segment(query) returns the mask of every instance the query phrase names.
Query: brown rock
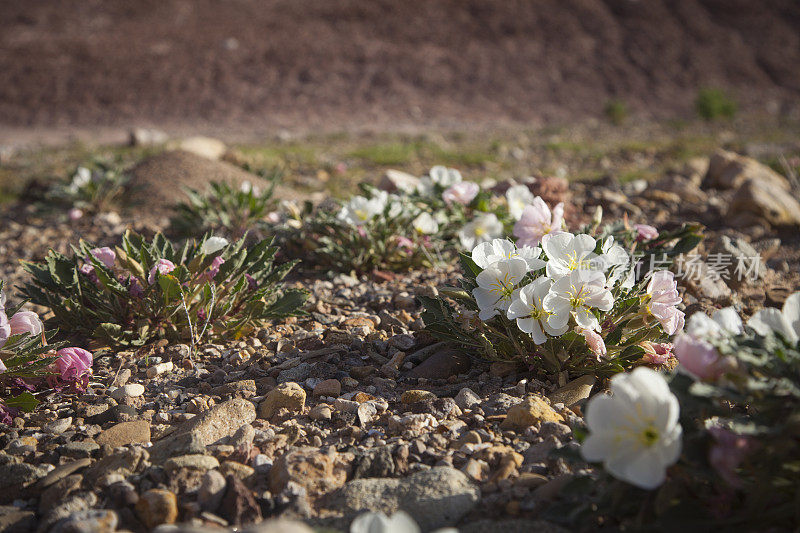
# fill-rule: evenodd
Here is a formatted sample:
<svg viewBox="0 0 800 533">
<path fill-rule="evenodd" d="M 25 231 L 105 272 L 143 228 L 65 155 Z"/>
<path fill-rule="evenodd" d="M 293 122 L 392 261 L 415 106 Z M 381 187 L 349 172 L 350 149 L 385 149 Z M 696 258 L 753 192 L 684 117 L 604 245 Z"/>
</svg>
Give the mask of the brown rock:
<svg viewBox="0 0 800 533">
<path fill-rule="evenodd" d="M 259 182 L 260 178 L 233 165 L 219 161 L 213 161 L 189 152 L 179 150 L 166 152 L 144 160 L 137 165 L 130 173 L 130 180 L 127 187 L 129 192 L 128 197 L 129 201 L 146 205 L 148 210 L 153 211 L 170 210 L 175 203 L 185 200 L 184 188 L 189 187 L 203 191 L 213 182 L 227 182 L 237 187 L 247 181 L 254 183 Z M 296 193 L 289 191 L 279 184 L 275 189 L 276 197 L 283 199 L 296 198 Z"/>
<path fill-rule="evenodd" d="M 171 524 L 175 523 L 178 517 L 177 499 L 175 494 L 167 490 L 159 489 L 151 489 L 142 494 L 136 506 L 137 515 L 145 526 L 150 529 L 162 524 Z"/>
<path fill-rule="evenodd" d="M 227 485 L 225 494 L 220 507 L 220 514 L 230 522 L 235 525 L 239 526 L 250 523 L 258 522 L 262 520 L 261 510 L 250 489 L 234 475 L 230 474 L 226 478 Z"/>
<path fill-rule="evenodd" d="M 571 409 L 583 403 L 589 396 L 596 380 L 593 376 L 587 374 L 576 379 L 570 382 L 566 385 L 558 389 L 548 396 L 553 404 L 560 403 Z"/>
<path fill-rule="evenodd" d="M 445 349 L 436 352 L 408 373 L 408 377 L 416 378 L 439 379 L 446 379 L 452 376 L 465 373 L 471 368 L 471 359 L 465 354 L 457 350 L 451 349 Z"/>
<path fill-rule="evenodd" d="M 107 445 L 113 448 L 135 443 L 141 443 L 150 442 L 151 438 L 150 423 L 144 420 L 137 420 L 128 422 L 121 422 L 101 432 L 95 439 L 98 444 L 103 445 Z"/>
<path fill-rule="evenodd" d="M 344 485 L 351 470 L 351 464 L 354 458 L 352 453 L 337 453 L 334 448 L 321 449 L 309 447 L 300 447 L 290 449 L 279 458 L 270 471 L 270 487 L 274 495 L 280 493 L 290 481 L 294 482 L 306 488 L 309 494 L 321 494 Z"/>
<path fill-rule="evenodd" d="M 303 388 L 299 384 L 292 382 L 286 382 L 279 385 L 267 394 L 266 398 L 259 404 L 258 411 L 258 417 L 269 420 L 280 408 L 285 408 L 294 413 L 302 413 L 305 406 L 306 394 Z"/>
<path fill-rule="evenodd" d="M 338 397 L 341 392 L 341 383 L 336 379 L 327 379 L 318 383 L 314 388 L 313 392 L 315 396 L 319 396 Z"/>
<path fill-rule="evenodd" d="M 501 425 L 501 429 L 512 429 L 523 430 L 528 427 L 538 423 L 547 422 L 563 422 L 564 420 L 562 416 L 552 409 L 553 408 L 540 397 L 533 395 L 528 395 L 522 402 L 511 407 L 508 410 L 506 418 Z"/>
</svg>

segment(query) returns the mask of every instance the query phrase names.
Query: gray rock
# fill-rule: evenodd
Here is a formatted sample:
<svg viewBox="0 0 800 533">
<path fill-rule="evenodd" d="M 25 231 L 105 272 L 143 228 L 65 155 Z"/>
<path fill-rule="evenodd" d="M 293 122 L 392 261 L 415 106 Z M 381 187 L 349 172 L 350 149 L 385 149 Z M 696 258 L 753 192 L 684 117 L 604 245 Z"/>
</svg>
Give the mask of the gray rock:
<svg viewBox="0 0 800 533">
<path fill-rule="evenodd" d="M 197 455 L 187 455 L 169 458 L 164 464 L 165 471 L 170 474 L 180 469 L 184 468 L 205 471 L 220 467 L 219 461 L 211 455 Z"/>
<path fill-rule="evenodd" d="M 99 450 L 100 446 L 99 444 L 92 440 L 87 440 L 85 441 L 77 441 L 69 442 L 60 447 L 59 451 L 64 456 L 78 459 L 91 457 L 95 451 Z"/>
<path fill-rule="evenodd" d="M 83 458 L 62 465 L 49 472 L 46 476 L 39 481 L 39 486 L 43 488 L 47 487 L 75 472 L 90 465 L 92 460 L 88 458 Z"/>
<path fill-rule="evenodd" d="M 161 463 L 171 457 L 195 454 L 204 454 L 206 451 L 206 447 L 201 440 L 200 436 L 195 433 L 183 433 L 164 441 L 164 445 L 151 447 L 151 461 L 156 464 Z"/>
<path fill-rule="evenodd" d="M 589 396 L 596 380 L 593 376 L 587 374 L 576 379 L 568 383 L 564 386 L 549 394 L 549 398 L 553 404 L 560 403 L 571 409 L 582 404 Z"/>
<path fill-rule="evenodd" d="M 100 509 L 88 509 L 86 510 L 78 511 L 56 523 L 50 531 L 50 533 L 110 533 L 116 530 L 118 519 L 116 512 L 112 510 Z"/>
<path fill-rule="evenodd" d="M 198 492 L 198 502 L 202 509 L 213 513 L 217 510 L 221 503 L 223 497 L 225 493 L 226 483 L 225 477 L 221 473 L 216 470 L 210 470 L 203 475 Z"/>
<path fill-rule="evenodd" d="M 416 378 L 439 379 L 446 379 L 456 375 L 468 372 L 471 366 L 471 358 L 458 350 L 448 349 L 444 349 L 436 352 L 409 372 L 408 377 Z"/>
<path fill-rule="evenodd" d="M 14 507 L 0 506 L 0 530 L 4 533 L 27 533 L 32 530 L 35 525 L 36 519 L 35 513 L 31 511 L 24 511 Z"/>
<path fill-rule="evenodd" d="M 48 471 L 46 468 L 25 463 L 10 463 L 0 467 L 0 493 L 5 489 L 12 488 L 20 488 L 24 485 L 28 484 L 47 475 Z"/>
<path fill-rule="evenodd" d="M 59 434 L 65 432 L 71 425 L 73 420 L 72 417 L 67 417 L 65 418 L 57 419 L 47 423 L 42 427 L 43 431 L 53 434 Z"/>
<path fill-rule="evenodd" d="M 287 369 L 280 372 L 277 377 L 278 383 L 291 382 L 304 382 L 310 375 L 314 365 L 304 362 L 293 368 Z"/>
<path fill-rule="evenodd" d="M 64 519 L 66 519 L 78 512 L 87 510 L 93 507 L 97 504 L 98 500 L 97 496 L 91 492 L 83 492 L 73 494 L 65 498 L 56 506 L 43 516 L 38 524 L 37 533 L 43 533 L 48 532 L 53 525 Z"/>
<path fill-rule="evenodd" d="M 347 516 L 353 517 L 366 511 L 379 511 L 389 515 L 401 509 L 413 516 L 423 531 L 454 525 L 476 505 L 479 499 L 480 492 L 462 472 L 449 467 L 435 467 L 401 479 L 380 478 L 376 479 L 360 479 L 349 482 L 330 496 L 327 503 L 329 508 L 340 510 Z"/>
<path fill-rule="evenodd" d="M 181 424 L 173 433 L 154 444 L 150 451 L 153 461 L 158 462 L 169 456 L 169 452 L 175 447 L 176 443 L 184 434 L 191 433 L 195 434 L 203 445 L 207 446 L 233 434 L 243 425 L 253 422 L 257 416 L 254 404 L 247 400 L 239 398 L 234 398 L 212 408 Z"/>
<path fill-rule="evenodd" d="M 458 407 L 462 409 L 470 409 L 481 402 L 481 398 L 473 391 L 466 387 L 461 389 L 454 399 Z"/>
<path fill-rule="evenodd" d="M 492 395 L 484 402 L 482 402 L 480 406 L 487 416 L 506 414 L 509 408 L 521 402 L 521 399 L 504 393 L 497 393 Z"/>
<path fill-rule="evenodd" d="M 719 239 L 710 254 L 721 254 L 716 256 L 724 260 L 719 264 L 724 267 L 721 272 L 729 285 L 736 287 L 748 281 L 754 281 L 763 280 L 767 268 L 761 260 L 759 252 L 745 240 L 740 238 L 732 239 L 724 234 Z M 752 274 L 748 275 L 748 268 L 753 268 Z"/>
</svg>

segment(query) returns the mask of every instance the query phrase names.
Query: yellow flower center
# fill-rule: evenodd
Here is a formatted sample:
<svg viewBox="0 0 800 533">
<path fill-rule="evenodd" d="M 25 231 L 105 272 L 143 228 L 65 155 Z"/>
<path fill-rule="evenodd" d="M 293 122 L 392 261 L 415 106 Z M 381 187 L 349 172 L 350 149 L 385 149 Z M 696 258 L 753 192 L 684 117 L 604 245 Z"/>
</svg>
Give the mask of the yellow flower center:
<svg viewBox="0 0 800 533">
<path fill-rule="evenodd" d="M 653 425 L 648 425 L 642 432 L 639 436 L 639 440 L 645 447 L 649 447 L 655 444 L 659 439 L 659 433 Z"/>
<path fill-rule="evenodd" d="M 482 227 L 476 227 L 474 231 L 475 236 L 477 237 L 481 237 L 486 234 L 486 229 Z"/>
<path fill-rule="evenodd" d="M 497 278 L 489 284 L 490 288 L 489 291 L 498 296 L 499 299 L 505 300 L 510 298 L 514 290 L 514 286 L 510 273 L 505 273 L 502 278 Z"/>
<path fill-rule="evenodd" d="M 367 211 L 360 209 L 358 209 L 354 211 L 354 212 L 357 218 L 361 220 L 366 220 L 370 217 Z"/>
</svg>

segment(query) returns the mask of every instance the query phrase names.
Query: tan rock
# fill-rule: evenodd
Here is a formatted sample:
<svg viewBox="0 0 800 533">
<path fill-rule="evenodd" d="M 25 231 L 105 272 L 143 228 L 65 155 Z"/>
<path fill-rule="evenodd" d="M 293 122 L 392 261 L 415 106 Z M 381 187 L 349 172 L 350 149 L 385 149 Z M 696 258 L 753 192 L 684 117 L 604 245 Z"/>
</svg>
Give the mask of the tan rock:
<svg viewBox="0 0 800 533">
<path fill-rule="evenodd" d="M 501 425 L 501 429 L 510 429 L 523 430 L 528 427 L 538 423 L 547 422 L 564 422 L 563 417 L 559 414 L 542 398 L 534 395 L 528 395 L 522 402 L 511 407 L 508 410 L 506 418 Z"/>
<path fill-rule="evenodd" d="M 285 408 L 293 412 L 301 413 L 305 406 L 306 394 L 303 388 L 299 384 L 292 382 L 286 382 L 279 385 L 269 392 L 266 397 L 260 404 L 258 408 L 258 417 L 269 420 L 280 408 Z"/>
<path fill-rule="evenodd" d="M 726 150 L 719 150 L 711 157 L 703 184 L 706 187 L 711 187 L 721 189 L 731 189 L 740 187 L 749 181 L 761 183 L 774 190 L 790 191 L 790 185 L 788 180 L 767 166 L 762 164 L 755 160 Z"/>
<path fill-rule="evenodd" d="M 321 449 L 310 447 L 291 448 L 278 459 L 270 471 L 270 487 L 274 495 L 280 493 L 290 481 L 306 488 L 309 494 L 321 494 L 344 485 L 351 470 L 354 457 L 352 453 L 337 453 L 334 448 Z"/>
<path fill-rule="evenodd" d="M 438 397 L 433 393 L 429 391 L 421 390 L 406 390 L 402 395 L 400 399 L 402 403 L 407 404 L 415 403 L 421 401 L 430 400 L 434 400 Z"/>
<path fill-rule="evenodd" d="M 572 381 L 550 394 L 549 397 L 552 403 L 561 403 L 570 409 L 579 405 L 585 401 L 589 396 L 596 380 L 593 376 L 587 374 Z"/>
<path fill-rule="evenodd" d="M 150 423 L 144 420 L 133 420 L 135 421 L 121 422 L 116 424 L 101 432 L 95 439 L 98 444 L 103 445 L 108 445 L 114 448 L 130 444 L 150 442 L 151 438 Z"/>
<path fill-rule="evenodd" d="M 177 499 L 175 494 L 167 490 L 159 489 L 151 489 L 142 494 L 136 506 L 137 515 L 142 522 L 149 530 L 161 524 L 171 524 L 175 523 L 178 517 Z"/>
<path fill-rule="evenodd" d="M 778 186 L 765 182 L 752 180 L 744 183 L 736 192 L 730 202 L 727 214 L 730 221 L 734 226 L 743 227 L 762 221 L 774 227 L 800 227 L 800 204 L 790 192 Z"/>
</svg>

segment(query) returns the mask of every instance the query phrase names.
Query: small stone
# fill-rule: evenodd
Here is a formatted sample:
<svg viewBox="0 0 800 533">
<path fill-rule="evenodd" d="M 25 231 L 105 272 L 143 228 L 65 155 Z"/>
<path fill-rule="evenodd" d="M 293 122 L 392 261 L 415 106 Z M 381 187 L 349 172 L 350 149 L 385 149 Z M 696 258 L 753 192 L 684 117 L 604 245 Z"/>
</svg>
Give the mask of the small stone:
<svg viewBox="0 0 800 533">
<path fill-rule="evenodd" d="M 133 398 L 141 396 L 146 391 L 143 385 L 136 383 L 130 383 L 116 389 L 111 393 L 111 397 L 118 401 L 122 401 L 126 398 Z"/>
<path fill-rule="evenodd" d="M 150 442 L 151 438 L 150 423 L 143 420 L 135 420 L 137 421 L 123 422 L 119 423 L 101 432 L 96 438 L 96 442 L 100 445 L 107 445 L 113 448 L 135 443 L 143 443 Z"/>
<path fill-rule="evenodd" d="M 277 379 L 278 383 L 294 382 L 296 384 L 305 381 L 309 376 L 314 368 L 313 364 L 304 362 L 292 368 L 281 371 L 278 375 Z"/>
<path fill-rule="evenodd" d="M 118 517 L 116 512 L 112 510 L 100 509 L 88 509 L 75 512 L 68 517 L 58 522 L 50 531 L 50 533 L 112 533 L 116 530 L 118 522 Z"/>
<path fill-rule="evenodd" d="M 163 374 L 170 372 L 174 369 L 174 364 L 170 361 L 157 364 L 152 367 L 148 368 L 146 373 L 147 377 L 151 379 Z"/>
<path fill-rule="evenodd" d="M 309 493 L 323 493 L 343 485 L 349 476 L 353 455 L 350 453 L 337 453 L 333 447 L 322 450 L 310 447 L 289 448 L 290 449 L 277 459 L 270 472 L 270 488 L 274 494 L 279 494 L 290 481 L 306 488 Z"/>
<path fill-rule="evenodd" d="M 518 366 L 517 363 L 511 362 L 503 362 L 501 361 L 492 363 L 490 367 L 490 375 L 497 377 L 505 377 L 510 375 L 517 371 Z"/>
<path fill-rule="evenodd" d="M 306 394 L 303 388 L 299 384 L 292 382 L 280 384 L 267 394 L 266 398 L 261 402 L 258 408 L 258 417 L 264 419 L 270 420 L 278 409 L 285 408 L 294 413 L 301 413 L 305 406 Z"/>
<path fill-rule="evenodd" d="M 173 457 L 168 460 L 164 463 L 164 469 L 168 474 L 172 474 L 177 471 L 184 468 L 194 470 L 207 471 L 217 468 L 221 465 L 218 460 L 212 456 L 208 455 L 192 454 L 194 455 L 188 455 Z"/>
<path fill-rule="evenodd" d="M 512 429 L 523 430 L 528 427 L 538 423 L 547 422 L 564 422 L 563 417 L 559 414 L 548 404 L 540 397 L 533 395 L 529 395 L 520 403 L 515 405 L 508 409 L 506 418 L 501 425 L 501 429 Z"/>
<path fill-rule="evenodd" d="M 482 444 L 482 439 L 480 435 L 477 431 L 472 430 L 466 432 L 460 436 L 456 442 L 459 447 L 465 444 Z"/>
<path fill-rule="evenodd" d="M 71 425 L 73 420 L 72 417 L 67 417 L 65 418 L 57 419 L 47 423 L 42 427 L 43 431 L 53 434 L 60 434 L 66 431 Z"/>
<path fill-rule="evenodd" d="M 320 421 L 325 420 L 331 420 L 332 412 L 329 406 L 325 404 L 320 404 L 311 409 L 308 415 L 314 420 Z"/>
<path fill-rule="evenodd" d="M 313 392 L 315 396 L 338 397 L 341 392 L 341 383 L 336 379 L 328 379 L 320 382 L 314 387 Z"/>
<path fill-rule="evenodd" d="M 468 477 L 461 472 L 449 467 L 435 467 L 400 479 L 387 478 L 357 479 L 349 482 L 342 488 L 327 497 L 327 506 L 341 511 L 351 519 L 365 511 L 378 509 L 387 514 L 392 514 L 401 509 L 413 517 L 423 531 L 427 531 L 455 524 L 475 507 L 479 500 L 480 490 L 469 481 Z"/>
<path fill-rule="evenodd" d="M 407 390 L 401 395 L 400 401 L 405 404 L 410 404 L 422 401 L 429 400 L 434 400 L 438 397 L 433 393 L 428 391 L 420 390 Z"/>
<path fill-rule="evenodd" d="M 467 462 L 461 469 L 461 471 L 474 481 L 479 482 L 489 476 L 490 468 L 486 462 L 470 458 Z"/>
<path fill-rule="evenodd" d="M 465 387 L 461 389 L 454 399 L 458 407 L 462 409 L 470 409 L 479 404 L 480 404 L 481 400 L 479 396 L 475 392 L 470 389 Z"/>
<path fill-rule="evenodd" d="M 136 510 L 139 518 L 146 527 L 150 529 L 162 524 L 172 524 L 176 522 L 178 516 L 177 499 L 175 494 L 167 490 L 159 489 L 151 489 L 142 494 L 136 506 Z"/>
<path fill-rule="evenodd" d="M 71 494 L 79 490 L 83 481 L 83 476 L 77 474 L 75 475 L 69 475 L 60 479 L 47 488 L 41 495 L 39 499 L 39 509 L 40 513 L 45 514 L 49 511 L 60 501 Z M 43 486 L 43 480 L 40 480 L 39 485 Z"/>
<path fill-rule="evenodd" d="M 226 482 L 227 487 L 220 508 L 220 514 L 228 520 L 229 522 L 239 526 L 248 523 L 260 522 L 262 518 L 261 510 L 253 495 L 252 491 L 234 475 L 227 475 Z"/>
<path fill-rule="evenodd" d="M 50 472 L 44 478 L 39 481 L 39 485 L 42 489 L 53 484 L 69 475 L 90 465 L 92 460 L 88 458 L 84 458 L 61 465 Z"/>
<path fill-rule="evenodd" d="M 234 461 L 224 461 L 219 469 L 220 473 L 227 478 L 228 475 L 232 475 L 241 481 L 249 484 L 255 472 L 254 468 L 244 464 Z"/>
<path fill-rule="evenodd" d="M 334 407 L 337 411 L 351 413 L 357 413 L 359 403 L 355 401 L 349 400 L 342 398 L 337 398 L 334 403 Z"/>
<path fill-rule="evenodd" d="M 436 352 L 429 357 L 419 365 L 412 369 L 408 374 L 409 377 L 416 378 L 439 379 L 447 379 L 454 376 L 468 372 L 472 363 L 471 359 L 465 354 L 460 351 L 452 349 L 444 349 Z"/>
<path fill-rule="evenodd" d="M 198 490 L 198 502 L 203 510 L 211 512 L 215 512 L 219 506 L 225 493 L 226 483 L 225 477 L 218 470 L 210 470 L 203 475 L 200 486 Z"/>
<path fill-rule="evenodd" d="M 96 442 L 92 440 L 88 440 L 84 441 L 75 441 L 69 442 L 60 447 L 59 450 L 62 456 L 64 456 L 78 459 L 91 457 L 93 453 L 100 449 L 100 445 Z"/>
<path fill-rule="evenodd" d="M 561 403 L 570 409 L 583 403 L 589 396 L 596 380 L 593 376 L 587 374 L 572 381 L 550 394 L 549 397 L 552 403 Z"/>
</svg>

